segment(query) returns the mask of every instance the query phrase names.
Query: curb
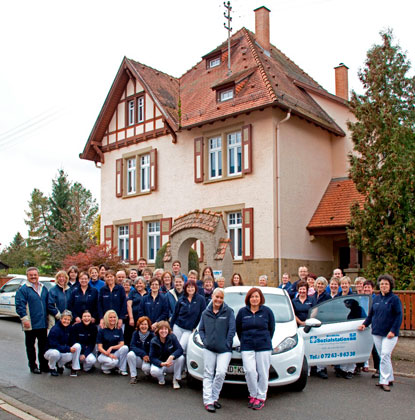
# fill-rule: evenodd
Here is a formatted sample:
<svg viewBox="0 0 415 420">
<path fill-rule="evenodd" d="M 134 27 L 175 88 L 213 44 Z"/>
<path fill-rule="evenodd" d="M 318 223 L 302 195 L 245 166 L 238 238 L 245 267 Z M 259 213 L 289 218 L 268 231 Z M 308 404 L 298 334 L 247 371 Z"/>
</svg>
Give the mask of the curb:
<svg viewBox="0 0 415 420">
<path fill-rule="evenodd" d="M 412 374 L 400 372 L 395 372 L 395 371 L 393 372 L 394 376 L 398 376 L 408 378 L 415 378 L 415 374 Z M 373 372 L 373 374 L 376 370 L 372 368 L 369 368 L 369 372 Z"/>
</svg>

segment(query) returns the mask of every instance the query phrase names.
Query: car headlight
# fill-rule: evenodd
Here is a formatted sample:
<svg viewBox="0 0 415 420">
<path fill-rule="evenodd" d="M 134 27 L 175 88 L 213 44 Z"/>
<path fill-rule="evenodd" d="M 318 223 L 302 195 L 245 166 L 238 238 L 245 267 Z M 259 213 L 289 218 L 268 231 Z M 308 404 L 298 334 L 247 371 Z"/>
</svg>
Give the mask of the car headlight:
<svg viewBox="0 0 415 420">
<path fill-rule="evenodd" d="M 283 353 L 292 349 L 297 345 L 298 341 L 298 334 L 295 334 L 294 336 L 286 338 L 273 349 L 272 354 L 279 354 Z"/>
<path fill-rule="evenodd" d="M 204 346 L 202 340 L 198 331 L 195 331 L 194 335 L 193 336 L 193 341 L 198 347 L 203 348 L 204 348 Z"/>
</svg>

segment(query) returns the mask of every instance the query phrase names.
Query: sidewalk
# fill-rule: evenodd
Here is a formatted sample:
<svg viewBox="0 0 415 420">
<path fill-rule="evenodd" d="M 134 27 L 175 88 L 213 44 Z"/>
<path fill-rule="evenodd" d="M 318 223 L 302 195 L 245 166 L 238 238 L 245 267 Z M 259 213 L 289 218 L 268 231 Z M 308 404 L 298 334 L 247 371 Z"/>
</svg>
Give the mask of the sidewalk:
<svg viewBox="0 0 415 420">
<path fill-rule="evenodd" d="M 403 337 L 399 337 L 397 345 L 394 350 L 392 354 L 392 362 L 394 370 L 394 374 L 399 376 L 415 377 L 415 338 Z"/>
</svg>

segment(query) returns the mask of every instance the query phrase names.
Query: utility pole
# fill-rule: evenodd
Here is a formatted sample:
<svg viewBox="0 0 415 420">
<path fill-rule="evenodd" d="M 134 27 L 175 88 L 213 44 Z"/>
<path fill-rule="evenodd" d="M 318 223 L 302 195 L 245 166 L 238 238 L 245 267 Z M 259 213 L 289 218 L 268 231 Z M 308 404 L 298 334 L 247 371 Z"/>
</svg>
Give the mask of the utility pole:
<svg viewBox="0 0 415 420">
<path fill-rule="evenodd" d="M 231 68 L 231 57 L 230 38 L 232 29 L 231 24 L 232 18 L 230 14 L 232 9 L 230 2 L 231 1 L 228 1 L 223 3 L 228 12 L 224 12 L 224 17 L 228 20 L 228 24 L 224 23 L 224 27 L 228 32 L 228 75 L 229 77 L 232 73 Z"/>
</svg>

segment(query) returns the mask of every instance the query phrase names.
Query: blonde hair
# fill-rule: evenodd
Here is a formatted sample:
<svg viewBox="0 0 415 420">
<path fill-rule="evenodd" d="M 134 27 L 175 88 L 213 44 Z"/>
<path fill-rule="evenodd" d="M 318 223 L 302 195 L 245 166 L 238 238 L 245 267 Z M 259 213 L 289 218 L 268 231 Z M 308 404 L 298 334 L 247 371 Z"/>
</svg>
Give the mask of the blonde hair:
<svg viewBox="0 0 415 420">
<path fill-rule="evenodd" d="M 111 309 L 106 312 L 103 318 L 105 328 L 109 328 L 109 317 L 111 314 L 115 314 L 116 318 L 116 326 L 118 322 L 118 317 L 117 312 Z"/>
<path fill-rule="evenodd" d="M 345 281 L 349 283 L 347 284 L 351 285 L 352 282 L 350 277 L 346 276 L 343 276 L 340 280 L 340 285 L 342 281 Z"/>
<path fill-rule="evenodd" d="M 60 272 L 59 270 L 55 276 L 55 280 L 57 285 L 58 277 L 62 275 L 65 277 L 65 286 L 66 286 L 69 280 L 69 277 L 66 271 L 62 270 L 60 270 Z"/>
</svg>

